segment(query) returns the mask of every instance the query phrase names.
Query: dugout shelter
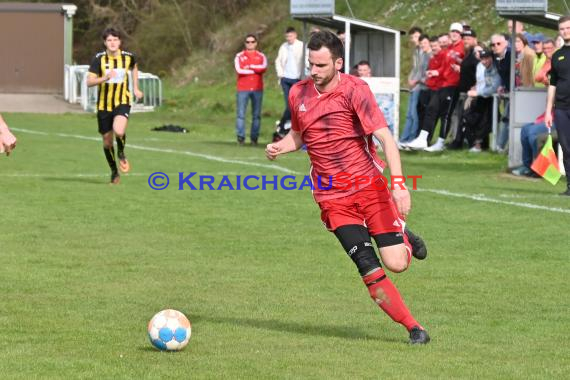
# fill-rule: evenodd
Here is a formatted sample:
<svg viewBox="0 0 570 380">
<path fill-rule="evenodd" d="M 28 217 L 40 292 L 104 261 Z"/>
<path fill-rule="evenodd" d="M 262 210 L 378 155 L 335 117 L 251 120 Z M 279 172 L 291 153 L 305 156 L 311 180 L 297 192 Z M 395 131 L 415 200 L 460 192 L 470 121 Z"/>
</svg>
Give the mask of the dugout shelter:
<svg viewBox="0 0 570 380">
<path fill-rule="evenodd" d="M 0 44 L 3 53 L 0 62 L 0 91 L 7 93 L 62 93 L 64 85 L 64 64 L 72 64 L 72 55 L 73 17 L 77 9 L 75 5 L 69 4 L 26 3 L 9 2 L 0 4 Z"/>
</svg>

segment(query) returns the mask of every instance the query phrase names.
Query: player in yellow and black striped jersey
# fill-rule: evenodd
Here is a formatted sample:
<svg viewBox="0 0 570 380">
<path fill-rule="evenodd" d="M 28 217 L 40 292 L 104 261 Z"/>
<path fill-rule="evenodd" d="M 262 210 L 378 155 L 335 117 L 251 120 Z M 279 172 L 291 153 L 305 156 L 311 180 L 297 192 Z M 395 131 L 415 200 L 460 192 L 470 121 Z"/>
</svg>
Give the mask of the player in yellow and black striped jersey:
<svg viewBox="0 0 570 380">
<path fill-rule="evenodd" d="M 96 54 L 91 63 L 87 80 L 88 87 L 98 86 L 97 115 L 99 133 L 103 136 L 104 153 L 112 172 L 111 179 L 111 184 L 118 184 L 120 180 L 116 162 L 113 141 L 113 133 L 117 142 L 117 152 L 119 159 L 119 166 L 122 172 L 127 173 L 130 169 L 130 165 L 123 151 L 126 143 L 126 129 L 130 112 L 132 98 L 129 89 L 129 69 L 132 73 L 134 96 L 138 99 L 144 97 L 138 86 L 138 71 L 136 58 L 134 54 L 120 49 L 121 42 L 119 31 L 109 28 L 104 31 L 102 36 L 106 50 Z"/>
</svg>

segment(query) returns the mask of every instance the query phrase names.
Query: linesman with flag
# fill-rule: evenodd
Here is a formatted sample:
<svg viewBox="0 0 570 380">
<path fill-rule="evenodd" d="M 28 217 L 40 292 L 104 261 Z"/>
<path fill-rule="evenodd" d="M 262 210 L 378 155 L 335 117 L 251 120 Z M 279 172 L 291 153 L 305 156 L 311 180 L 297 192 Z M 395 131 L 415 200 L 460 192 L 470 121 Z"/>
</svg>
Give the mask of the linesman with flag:
<svg viewBox="0 0 570 380">
<path fill-rule="evenodd" d="M 558 141 L 562 149 L 563 155 L 563 162 L 567 179 L 567 190 L 559 195 L 570 196 L 570 181 L 569 177 L 570 173 L 570 16 L 564 16 L 559 19 L 558 23 L 560 35 L 564 41 L 564 46 L 553 54 L 551 63 L 550 80 L 550 85 L 548 89 L 545 123 L 548 128 L 552 127 L 553 121 L 555 121 L 558 135 Z M 551 114 L 554 107 L 554 120 Z"/>
</svg>

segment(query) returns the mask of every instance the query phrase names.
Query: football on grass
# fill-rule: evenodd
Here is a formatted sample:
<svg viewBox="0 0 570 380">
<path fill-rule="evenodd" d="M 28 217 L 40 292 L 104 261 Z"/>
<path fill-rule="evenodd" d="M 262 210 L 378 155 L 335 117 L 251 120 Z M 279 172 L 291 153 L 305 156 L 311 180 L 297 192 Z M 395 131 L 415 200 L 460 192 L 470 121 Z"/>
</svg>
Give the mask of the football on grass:
<svg viewBox="0 0 570 380">
<path fill-rule="evenodd" d="M 150 341 L 154 347 L 162 351 L 178 351 L 182 349 L 188 344 L 191 334 L 191 326 L 190 322 L 184 314 L 176 310 L 168 309 L 159 312 L 148 322 L 148 334 Z"/>
</svg>

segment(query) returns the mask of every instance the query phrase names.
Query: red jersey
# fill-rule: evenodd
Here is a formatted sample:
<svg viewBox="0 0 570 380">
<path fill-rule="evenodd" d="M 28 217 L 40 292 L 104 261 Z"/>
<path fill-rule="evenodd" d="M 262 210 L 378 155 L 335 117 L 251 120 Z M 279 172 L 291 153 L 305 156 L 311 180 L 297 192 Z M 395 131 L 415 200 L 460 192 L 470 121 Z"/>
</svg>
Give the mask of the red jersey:
<svg viewBox="0 0 570 380">
<path fill-rule="evenodd" d="M 453 70 L 452 65 L 460 65 L 462 61 L 465 56 L 463 39 L 459 41 L 452 45 L 447 49 L 447 60 L 445 70 L 444 70 L 442 87 L 457 87 L 459 83 L 460 77 L 460 72 Z"/>
<path fill-rule="evenodd" d="M 264 54 L 256 50 L 252 51 L 243 50 L 235 56 L 234 65 L 237 75 L 237 91 L 263 91 L 263 80 L 262 76 L 267 68 L 267 60 Z"/>
<path fill-rule="evenodd" d="M 443 79 L 441 73 L 443 72 L 443 68 L 446 60 L 447 51 L 442 49 L 439 53 L 431 57 L 428 63 L 428 71 L 432 70 L 436 70 L 440 74 L 439 76 L 427 77 L 425 83 L 427 87 L 431 90 L 439 90 L 442 86 Z"/>
<path fill-rule="evenodd" d="M 387 124 L 367 83 L 354 76 L 339 73 L 340 83 L 331 92 L 319 93 L 312 79 L 305 79 L 292 86 L 289 97 L 289 105 L 291 112 L 292 129 L 300 134 L 303 141 L 306 145 L 311 162 L 310 173 L 314 189 L 313 194 L 317 202 L 348 196 L 359 190 L 354 184 L 356 176 L 364 176 L 371 179 L 381 174 L 386 164 L 378 158 L 371 134 L 377 129 L 387 128 Z M 341 176 L 344 181 L 338 181 Z"/>
</svg>

